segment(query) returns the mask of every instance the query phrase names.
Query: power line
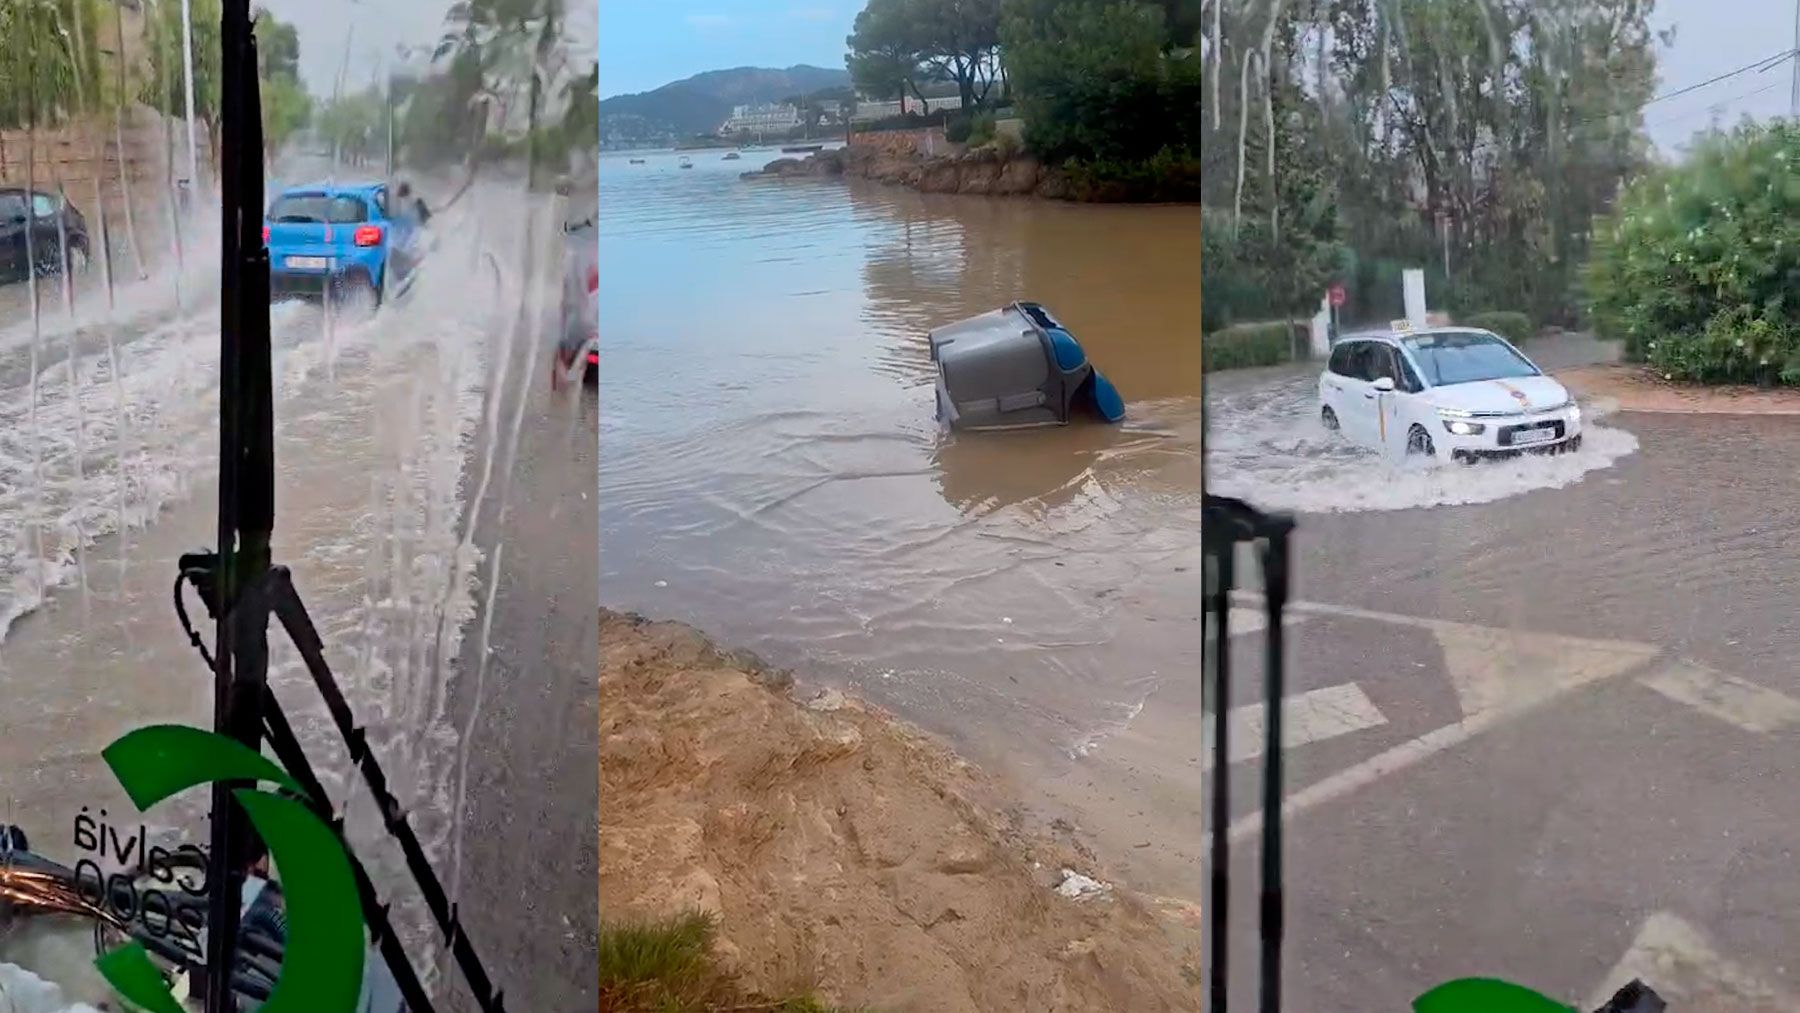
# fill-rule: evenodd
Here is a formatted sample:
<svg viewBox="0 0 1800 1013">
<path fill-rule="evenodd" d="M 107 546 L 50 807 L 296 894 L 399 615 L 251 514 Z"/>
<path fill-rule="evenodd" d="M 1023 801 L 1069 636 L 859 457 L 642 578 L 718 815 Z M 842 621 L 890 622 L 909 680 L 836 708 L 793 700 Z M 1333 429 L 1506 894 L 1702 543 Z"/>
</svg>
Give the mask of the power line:
<svg viewBox="0 0 1800 1013">
<path fill-rule="evenodd" d="M 1646 130 L 1690 119 L 1699 114 L 1718 111 L 1726 106 L 1773 90 L 1782 86 L 1781 82 L 1777 81 L 1752 91 L 1728 98 L 1699 109 L 1661 119 L 1653 123 L 1644 124 Z"/>
<path fill-rule="evenodd" d="M 1665 94 L 1652 97 L 1645 102 L 1645 106 L 1677 97 L 1710 85 L 1754 70 L 1758 72 L 1766 71 L 1796 55 L 1796 48 L 1789 48 L 1770 56 L 1707 80 Z"/>
<path fill-rule="evenodd" d="M 1649 98 L 1639 107 L 1639 111 L 1653 104 L 1675 98 L 1752 71 L 1765 72 L 1791 58 L 1800 57 L 1800 49 L 1790 48 L 1701 82 Z M 1615 111 L 1596 115 L 1575 122 L 1570 126 L 1578 128 L 1606 122 L 1624 113 Z"/>
</svg>

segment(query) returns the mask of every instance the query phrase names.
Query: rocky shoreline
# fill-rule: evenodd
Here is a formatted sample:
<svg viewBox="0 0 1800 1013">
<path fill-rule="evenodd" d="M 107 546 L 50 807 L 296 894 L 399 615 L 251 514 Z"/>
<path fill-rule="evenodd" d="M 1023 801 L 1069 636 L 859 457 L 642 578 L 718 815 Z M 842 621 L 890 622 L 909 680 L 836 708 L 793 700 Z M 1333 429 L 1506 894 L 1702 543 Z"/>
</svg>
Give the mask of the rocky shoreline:
<svg viewBox="0 0 1800 1013">
<path fill-rule="evenodd" d="M 803 159 L 781 158 L 767 164 L 762 170 L 744 173 L 743 178 L 859 178 L 908 187 L 926 193 L 954 193 L 994 196 L 1028 196 L 1060 200 L 1097 199 L 1080 191 L 1064 172 L 1046 167 L 1029 155 L 1007 153 L 996 147 L 986 146 L 940 155 L 903 154 L 872 147 L 853 146 L 823 151 Z"/>
</svg>

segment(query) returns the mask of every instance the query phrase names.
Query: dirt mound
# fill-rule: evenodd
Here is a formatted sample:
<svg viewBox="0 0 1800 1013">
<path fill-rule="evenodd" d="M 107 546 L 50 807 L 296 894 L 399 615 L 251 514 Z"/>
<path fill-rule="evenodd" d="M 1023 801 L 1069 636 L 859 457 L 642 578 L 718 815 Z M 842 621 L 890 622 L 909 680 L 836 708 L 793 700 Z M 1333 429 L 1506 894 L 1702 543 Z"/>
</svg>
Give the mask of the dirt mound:
<svg viewBox="0 0 1800 1013">
<path fill-rule="evenodd" d="M 1198 1009 L 1197 953 L 1183 954 L 1163 925 L 1135 897 L 1115 889 L 1075 901 L 1054 892 L 1066 867 L 1103 880 L 1101 872 L 1064 845 L 1028 837 L 1001 811 L 999 787 L 938 744 L 873 709 L 830 691 L 803 705 L 790 697 L 791 679 L 744 655 L 724 654 L 687 626 L 601 612 L 599 902 L 602 921 L 664 916 L 695 908 L 717 917 L 720 960 L 747 989 L 773 995 L 801 984 L 842 1005 L 886 1011 L 1150 1011 Z"/>
</svg>

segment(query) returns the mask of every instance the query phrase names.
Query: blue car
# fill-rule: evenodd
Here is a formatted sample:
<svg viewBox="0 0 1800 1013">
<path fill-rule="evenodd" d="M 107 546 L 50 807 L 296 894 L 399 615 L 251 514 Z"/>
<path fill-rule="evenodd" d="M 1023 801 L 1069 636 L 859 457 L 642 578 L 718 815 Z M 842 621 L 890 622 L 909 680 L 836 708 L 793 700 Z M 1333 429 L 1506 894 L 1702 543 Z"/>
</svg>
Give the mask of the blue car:
<svg viewBox="0 0 1800 1013">
<path fill-rule="evenodd" d="M 412 282 L 419 262 L 421 224 L 410 208 L 402 210 L 384 182 L 296 187 L 287 189 L 272 202 L 264 219 L 264 240 L 270 255 L 271 299 L 320 298 L 329 292 L 334 302 L 374 310 L 390 296 L 403 292 Z"/>
</svg>

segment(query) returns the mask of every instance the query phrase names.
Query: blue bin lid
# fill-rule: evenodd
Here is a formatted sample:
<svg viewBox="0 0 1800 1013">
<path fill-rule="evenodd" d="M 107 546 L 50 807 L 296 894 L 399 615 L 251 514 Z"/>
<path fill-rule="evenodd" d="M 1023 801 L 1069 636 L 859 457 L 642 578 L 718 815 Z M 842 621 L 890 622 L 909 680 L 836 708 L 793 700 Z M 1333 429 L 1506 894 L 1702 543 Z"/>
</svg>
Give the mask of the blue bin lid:
<svg viewBox="0 0 1800 1013">
<path fill-rule="evenodd" d="M 1113 384 L 1096 369 L 1092 375 L 1091 393 L 1094 406 L 1103 419 L 1110 423 L 1122 422 L 1125 416 L 1125 404 L 1122 397 Z"/>
<path fill-rule="evenodd" d="M 1086 361 L 1085 353 L 1077 340 L 1066 331 L 1060 328 L 1048 328 L 1046 332 L 1050 339 L 1055 360 L 1058 367 L 1065 371 L 1077 369 Z"/>
</svg>

